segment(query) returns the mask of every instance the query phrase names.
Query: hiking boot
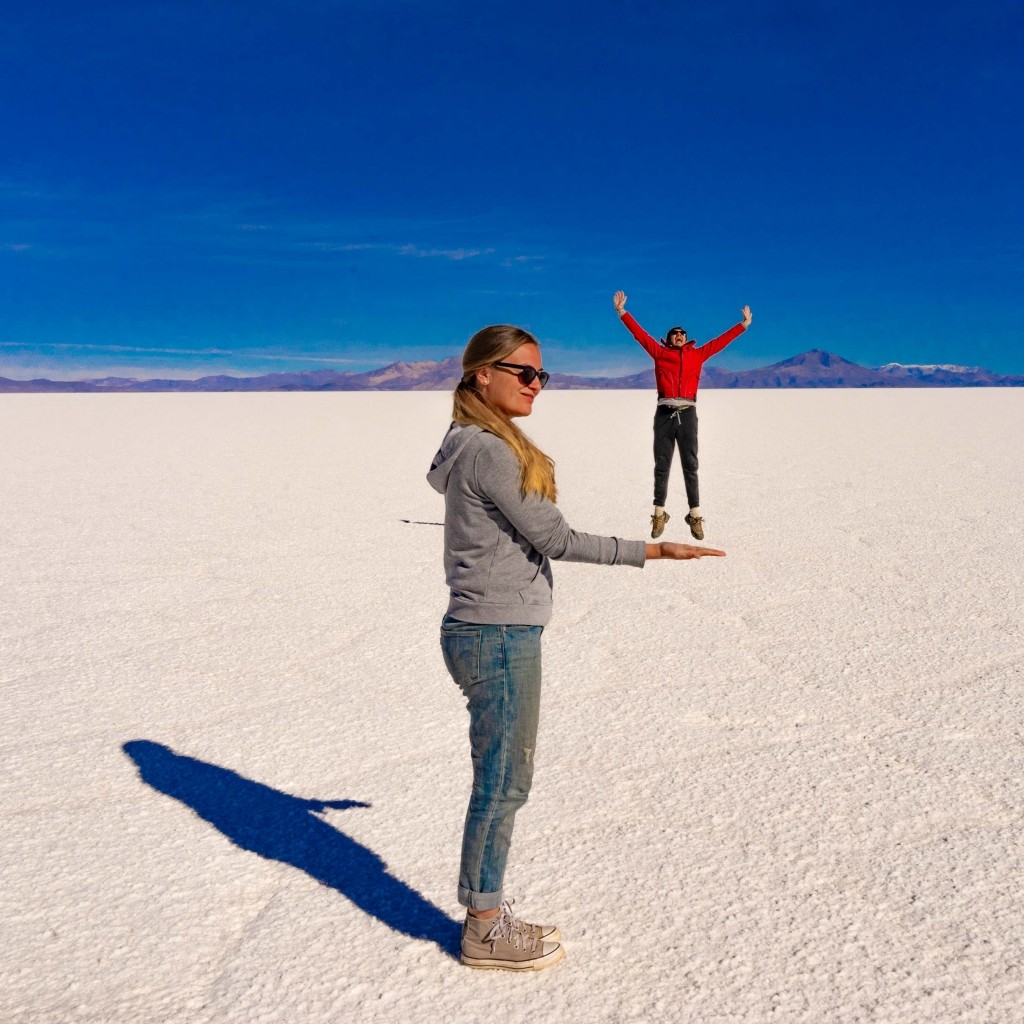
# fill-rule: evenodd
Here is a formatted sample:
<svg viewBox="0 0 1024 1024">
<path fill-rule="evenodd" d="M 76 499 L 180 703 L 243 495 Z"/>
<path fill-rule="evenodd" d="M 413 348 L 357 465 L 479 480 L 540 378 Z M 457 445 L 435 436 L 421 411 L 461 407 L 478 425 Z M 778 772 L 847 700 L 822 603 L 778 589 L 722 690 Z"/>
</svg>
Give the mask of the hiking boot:
<svg viewBox="0 0 1024 1024">
<path fill-rule="evenodd" d="M 696 540 L 704 540 L 703 519 L 701 515 L 695 517 L 688 513 L 684 520 L 690 528 L 691 534 Z"/>
<path fill-rule="evenodd" d="M 663 534 L 665 527 L 670 518 L 668 512 L 663 512 L 660 514 L 653 514 L 651 517 L 651 535 L 652 539 L 657 539 Z"/>
<path fill-rule="evenodd" d="M 560 937 L 557 927 L 530 924 L 516 919 L 512 913 L 510 903 L 504 901 L 497 916 L 489 919 L 477 918 L 467 914 L 462 933 L 461 962 L 476 969 L 541 970 L 554 965 L 564 958 L 564 947 L 556 940 Z"/>
</svg>

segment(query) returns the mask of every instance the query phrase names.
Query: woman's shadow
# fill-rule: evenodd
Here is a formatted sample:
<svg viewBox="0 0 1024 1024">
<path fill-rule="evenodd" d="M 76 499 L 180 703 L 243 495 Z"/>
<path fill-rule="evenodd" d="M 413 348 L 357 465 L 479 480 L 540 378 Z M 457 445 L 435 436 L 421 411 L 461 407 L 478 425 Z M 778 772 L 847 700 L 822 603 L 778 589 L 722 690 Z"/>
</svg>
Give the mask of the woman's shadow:
<svg viewBox="0 0 1024 1024">
<path fill-rule="evenodd" d="M 153 788 L 187 805 L 241 848 L 300 869 L 324 885 L 337 890 L 364 911 L 399 933 L 436 943 L 447 954 L 457 958 L 460 944 L 460 925 L 404 883 L 388 873 L 386 864 L 376 853 L 343 834 L 317 815 L 325 810 L 371 806 L 355 800 L 322 801 L 298 798 L 245 778 L 232 771 L 179 754 L 165 746 L 148 740 L 131 740 L 121 748 L 137 765 L 141 779 Z"/>
</svg>

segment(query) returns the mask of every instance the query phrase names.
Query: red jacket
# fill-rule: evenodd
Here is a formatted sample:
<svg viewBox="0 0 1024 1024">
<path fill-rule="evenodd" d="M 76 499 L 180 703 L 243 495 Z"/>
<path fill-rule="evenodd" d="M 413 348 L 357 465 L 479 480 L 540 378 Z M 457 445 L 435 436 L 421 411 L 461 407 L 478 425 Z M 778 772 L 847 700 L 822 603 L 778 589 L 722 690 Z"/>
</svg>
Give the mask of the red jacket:
<svg viewBox="0 0 1024 1024">
<path fill-rule="evenodd" d="M 699 347 L 689 341 L 680 348 L 669 347 L 657 341 L 647 333 L 627 311 L 621 318 L 624 324 L 633 336 L 655 361 L 655 376 L 659 398 L 683 398 L 695 401 L 701 372 L 705 361 L 723 349 L 746 329 L 741 321 L 722 335 L 707 342 Z"/>
</svg>

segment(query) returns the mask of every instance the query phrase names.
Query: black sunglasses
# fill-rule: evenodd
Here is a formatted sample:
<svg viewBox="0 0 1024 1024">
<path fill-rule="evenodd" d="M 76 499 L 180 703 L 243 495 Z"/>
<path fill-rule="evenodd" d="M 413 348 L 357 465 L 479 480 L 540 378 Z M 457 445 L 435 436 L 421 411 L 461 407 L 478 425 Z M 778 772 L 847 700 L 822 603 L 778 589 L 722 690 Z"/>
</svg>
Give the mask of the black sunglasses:
<svg viewBox="0 0 1024 1024">
<path fill-rule="evenodd" d="M 682 336 L 686 337 L 686 332 L 682 330 L 673 330 L 669 332 L 669 337 L 676 335 Z"/>
<path fill-rule="evenodd" d="M 539 378 L 542 389 L 546 386 L 550 378 L 550 374 L 546 371 L 542 369 L 538 370 L 530 365 L 513 364 L 505 362 L 498 362 L 492 365 L 499 368 L 517 371 L 519 371 L 517 375 L 520 383 L 528 387 L 534 380 Z"/>
</svg>

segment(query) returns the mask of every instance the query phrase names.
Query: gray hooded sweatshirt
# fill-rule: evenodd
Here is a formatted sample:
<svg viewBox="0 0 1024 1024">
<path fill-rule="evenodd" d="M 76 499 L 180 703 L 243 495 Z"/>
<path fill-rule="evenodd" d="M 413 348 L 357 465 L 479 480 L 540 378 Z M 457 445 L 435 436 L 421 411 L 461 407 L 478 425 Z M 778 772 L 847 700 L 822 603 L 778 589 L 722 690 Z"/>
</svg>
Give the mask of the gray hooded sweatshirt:
<svg viewBox="0 0 1024 1024">
<path fill-rule="evenodd" d="M 549 559 L 644 567 L 646 543 L 577 532 L 568 525 L 553 502 L 534 495 L 522 496 L 519 461 L 504 440 L 476 426 L 452 424 L 426 476 L 433 488 L 445 496 L 444 557 L 446 576 L 451 595 L 447 613 L 457 619 L 476 623 L 510 625 L 546 625 L 552 611 L 552 576 Z"/>
</svg>

